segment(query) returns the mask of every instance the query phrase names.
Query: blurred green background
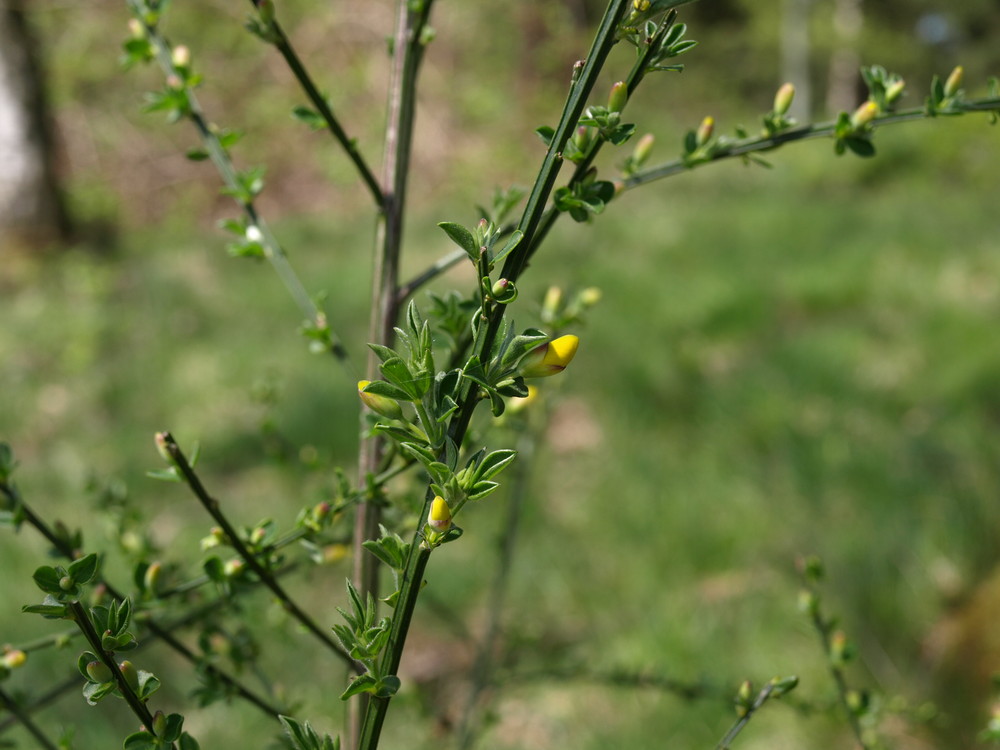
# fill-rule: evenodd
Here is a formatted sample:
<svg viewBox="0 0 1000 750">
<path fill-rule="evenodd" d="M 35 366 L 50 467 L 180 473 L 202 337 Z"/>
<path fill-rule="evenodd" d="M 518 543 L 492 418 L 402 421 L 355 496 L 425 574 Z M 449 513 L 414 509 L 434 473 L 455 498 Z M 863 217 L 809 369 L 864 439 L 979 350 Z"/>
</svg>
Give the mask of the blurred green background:
<svg viewBox="0 0 1000 750">
<path fill-rule="evenodd" d="M 851 684 L 893 697 L 892 709 L 914 712 L 931 700 L 939 711 L 926 727 L 888 717 L 882 734 L 899 748 L 970 748 L 989 715 L 992 673 L 1000 670 L 998 535 L 1000 531 L 1000 225 L 995 202 L 1000 143 L 984 117 L 917 122 L 876 133 L 876 159 L 835 158 L 830 141 L 802 143 L 770 155 L 774 170 L 722 163 L 623 195 L 592 225 L 559 224 L 523 282 L 513 318 L 534 325 L 546 286 L 599 287 L 605 296 L 583 329 L 580 355 L 558 383 L 544 384 L 554 414 L 537 464 L 511 583 L 503 677 L 481 748 L 712 747 L 734 719 L 727 697 L 742 680 L 798 673 L 800 699 L 823 704 L 835 696 L 816 637 L 797 608 L 796 557 L 818 553 L 829 567 L 824 601 L 859 647 Z M 356 383 L 330 361 L 307 354 L 295 308 L 267 266 L 227 257 L 217 220 L 236 214 L 209 165 L 184 160 L 195 133 L 139 112 L 142 91 L 161 86 L 154 69 L 122 74 L 116 65 L 127 16 L 121 3 L 35 1 L 28 13 L 42 46 L 59 137 L 61 171 L 80 241 L 34 254 L 0 251 L 0 433 L 19 457 L 18 485 L 36 511 L 84 528 L 88 549 L 113 548 L 120 528 L 149 522 L 154 540 L 196 573 L 208 524 L 184 489 L 145 478 L 159 464 L 151 435 L 169 428 L 183 445 L 201 442 L 203 477 L 237 522 L 249 525 L 267 515 L 287 529 L 301 506 L 326 496 L 334 464 L 352 471 L 357 431 Z M 403 275 L 406 279 L 451 248 L 436 221 L 472 222 L 496 185 L 530 184 L 544 150 L 532 129 L 555 122 L 573 61 L 584 55 L 598 2 L 439 3 L 423 78 Z M 326 291 L 325 307 L 356 361 L 363 357 L 374 222 L 346 160 L 323 133 L 312 133 L 288 116 L 301 98 L 280 58 L 241 29 L 248 4 L 214 1 L 171 7 L 166 32 L 189 46 L 206 80 L 199 97 L 219 124 L 246 130 L 237 162 L 269 166 L 262 206 L 311 292 Z M 675 158 L 685 132 L 711 113 L 720 131 L 756 126 L 788 70 L 781 25 L 796 3 L 704 0 L 681 12 L 699 46 L 685 58 L 686 72 L 654 76 L 630 105 L 627 117 L 658 138 L 652 162 Z M 471 646 L 441 612 L 457 611 L 474 634 L 483 622 L 505 500 L 499 493 L 465 517 L 463 540 L 436 553 L 404 668 L 404 691 L 389 718 L 385 747 L 441 747 L 460 708 Z M 863 23 L 853 41 L 838 32 L 833 1 L 809 5 L 811 111 L 824 120 L 832 58 L 846 50 L 903 75 L 911 86 L 903 106 L 919 106 L 931 75 L 964 63 L 969 95 L 986 95 L 986 76 L 1000 73 L 1000 3 L 903 0 L 862 6 Z M 279 17 L 370 161 L 378 163 L 392 3 L 296 1 L 278 4 Z M 244 609 L 266 646 L 261 672 L 321 730 L 338 731 L 343 675 L 261 595 Z M 28 528 L 0 543 L 5 580 L 0 642 L 17 644 L 57 627 L 18 612 L 39 597 L 29 577 L 47 548 Z M 756 717 L 737 745 L 748 748 L 852 747 L 843 722 L 774 705 Z M 52 732 L 76 724 L 75 748 L 115 747 L 133 724 L 119 704 L 88 708 L 76 691 L 40 714 Z M 266 747 L 276 727 L 244 707 L 184 711 L 203 747 Z M 578 668 L 597 673 L 621 670 L 718 687 L 722 695 L 690 703 L 663 691 L 556 677 Z M 334 623 L 349 562 L 315 570 L 298 588 L 323 623 Z M 69 673 L 77 651 L 37 655 L 3 687 L 33 693 Z M 197 680 L 158 647 L 148 657 L 167 685 L 156 706 L 179 711 Z M 624 76 L 632 53 L 613 54 L 605 84 Z M 463 268 L 435 285 L 468 289 L 471 276 Z M 606 155 L 602 173 L 611 175 L 623 152 Z M 115 509 L 125 495 L 141 517 Z"/>
</svg>

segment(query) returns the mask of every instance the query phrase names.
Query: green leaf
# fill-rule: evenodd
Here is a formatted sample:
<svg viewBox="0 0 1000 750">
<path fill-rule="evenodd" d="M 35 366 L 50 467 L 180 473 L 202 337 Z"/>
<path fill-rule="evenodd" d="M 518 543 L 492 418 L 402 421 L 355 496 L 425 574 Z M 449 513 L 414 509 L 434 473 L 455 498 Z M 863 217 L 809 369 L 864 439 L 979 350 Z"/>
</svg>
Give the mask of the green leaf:
<svg viewBox="0 0 1000 750">
<path fill-rule="evenodd" d="M 867 138 L 853 137 L 848 137 L 843 140 L 845 144 L 852 152 L 861 157 L 868 158 L 875 156 L 875 149 L 873 144 Z"/>
<path fill-rule="evenodd" d="M 536 128 L 535 132 L 541 139 L 546 146 L 550 147 L 556 131 L 550 126 L 541 126 Z"/>
<path fill-rule="evenodd" d="M 415 385 L 415 380 L 413 375 L 404 361 L 400 358 L 396 358 L 385 361 L 380 365 L 380 369 L 387 380 L 401 389 L 407 394 L 406 400 L 418 400 L 419 394 Z M 371 384 L 365 388 L 371 388 Z"/>
<path fill-rule="evenodd" d="M 38 587 L 44 592 L 57 595 L 66 593 L 60 586 L 60 582 L 64 574 L 52 566 L 41 566 L 35 570 L 32 577 Z"/>
<path fill-rule="evenodd" d="M 139 683 L 139 687 L 135 694 L 142 700 L 146 700 L 158 690 L 161 686 L 161 681 L 153 673 L 142 670 L 138 670 Z"/>
<path fill-rule="evenodd" d="M 200 745 L 191 735 L 185 732 L 180 736 L 179 745 L 179 750 L 200 750 Z"/>
<path fill-rule="evenodd" d="M 383 362 L 393 358 L 399 358 L 400 355 L 390 348 L 385 346 L 374 343 L 369 343 L 368 346 L 380 359 Z"/>
<path fill-rule="evenodd" d="M 159 750 L 162 746 L 154 735 L 146 731 L 142 731 L 129 735 L 125 740 L 123 746 L 124 750 Z"/>
<path fill-rule="evenodd" d="M 115 681 L 104 683 L 99 683 L 89 682 L 85 684 L 82 693 L 89 705 L 95 705 L 106 696 L 115 692 L 117 688 Z"/>
<path fill-rule="evenodd" d="M 444 230 L 452 240 L 456 244 L 464 250 L 473 262 L 477 262 L 480 255 L 480 247 L 473 234 L 463 226 L 459 224 L 451 222 L 442 222 L 437 225 Z"/>
<path fill-rule="evenodd" d="M 314 130 L 318 130 L 326 128 L 327 124 L 323 117 L 316 111 L 308 107 L 299 105 L 292 110 L 292 117 L 305 124 Z"/>
<path fill-rule="evenodd" d="M 410 393 L 392 384 L 385 381 L 371 381 L 363 390 L 367 393 L 372 393 L 399 401 L 412 401 L 413 399 Z"/>
<path fill-rule="evenodd" d="M 182 481 L 182 478 L 177 471 L 175 467 L 168 467 L 170 468 L 147 471 L 146 476 L 150 478 L 162 481 L 174 482 L 178 482 Z"/>
<path fill-rule="evenodd" d="M 387 675 L 382 677 L 375 689 L 374 693 L 377 697 L 384 698 L 389 698 L 396 694 L 400 688 L 401 682 L 399 678 L 395 675 Z"/>
<path fill-rule="evenodd" d="M 72 614 L 68 605 L 60 602 L 48 594 L 40 605 L 26 605 L 22 607 L 22 613 L 29 613 L 38 614 L 48 619 L 72 619 Z"/>
<path fill-rule="evenodd" d="M 498 474 L 512 462 L 517 457 L 517 452 L 509 449 L 502 449 L 493 452 L 485 457 L 476 469 L 475 474 L 475 481 L 487 480 Z"/>
<path fill-rule="evenodd" d="M 499 488 L 499 483 L 490 481 L 482 481 L 476 483 L 468 494 L 469 500 L 477 500 L 482 499 L 491 494 Z"/>
<path fill-rule="evenodd" d="M 378 685 L 377 681 L 371 674 L 365 673 L 355 677 L 351 682 L 345 691 L 341 694 L 340 699 L 345 701 L 352 696 L 367 692 L 374 693 Z"/>
<path fill-rule="evenodd" d="M 69 564 L 68 572 L 77 584 L 85 584 L 92 580 L 97 571 L 98 563 L 98 556 L 92 553 Z"/>
<path fill-rule="evenodd" d="M 519 245 L 523 238 L 523 233 L 519 230 L 515 230 L 500 251 L 492 259 L 491 263 L 498 263 L 504 259 Z"/>
<path fill-rule="evenodd" d="M 186 152 L 186 158 L 192 161 L 203 161 L 208 159 L 209 155 L 207 151 L 201 148 L 195 148 Z"/>
</svg>

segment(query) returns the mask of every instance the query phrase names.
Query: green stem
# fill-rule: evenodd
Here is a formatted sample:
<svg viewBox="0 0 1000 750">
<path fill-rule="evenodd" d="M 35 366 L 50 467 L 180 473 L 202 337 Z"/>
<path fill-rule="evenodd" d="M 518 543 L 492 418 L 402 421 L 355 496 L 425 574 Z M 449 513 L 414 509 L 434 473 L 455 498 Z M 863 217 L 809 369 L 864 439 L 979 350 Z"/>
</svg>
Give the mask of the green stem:
<svg viewBox="0 0 1000 750">
<path fill-rule="evenodd" d="M 438 276 L 453 267 L 468 256 L 464 249 L 459 249 L 449 253 L 436 261 L 427 269 L 400 286 L 397 295 L 400 306 L 420 288 Z"/>
<path fill-rule="evenodd" d="M 0 706 L 3 706 L 36 740 L 44 750 L 58 750 L 57 746 L 49 740 L 37 725 L 31 719 L 29 713 L 24 710 L 13 698 L 0 688 Z"/>
<path fill-rule="evenodd" d="M 509 256 L 502 276 L 514 281 L 523 264 L 525 253 L 540 219 L 561 165 L 561 152 L 581 114 L 605 59 L 614 43 L 617 26 L 629 3 L 625 0 L 611 0 L 579 78 L 572 86 L 557 129 L 535 183 L 518 227 L 525 235 L 522 245 Z M 382 674 L 396 674 L 430 552 L 420 547 L 421 533 L 418 529 L 414 536 L 402 581 L 381 671 Z M 358 746 L 360 750 L 375 750 L 391 699 L 374 697 L 368 700 Z M 466 387 L 458 414 L 449 427 L 449 434 L 460 446 L 477 402 L 477 388 Z M 500 324 L 505 306 L 498 305 L 498 311 L 490 320 L 487 334 L 480 343 L 478 353 L 488 351 Z M 433 496 L 428 490 L 420 518 L 426 517 Z"/>
<path fill-rule="evenodd" d="M 201 504 L 226 535 L 227 539 L 247 565 L 277 598 L 288 613 L 297 620 L 331 652 L 350 667 L 357 669 L 355 661 L 306 613 L 297 604 L 285 591 L 276 578 L 271 570 L 261 563 L 256 555 L 246 545 L 237 531 L 222 512 L 218 501 L 210 496 L 178 445 L 169 433 L 163 432 L 157 434 L 157 444 L 170 459 Z"/>
<path fill-rule="evenodd" d="M 571 88 L 559 122 L 517 228 L 524 235 L 521 242 L 506 260 L 500 277 L 515 281 L 525 266 L 535 240 L 535 233 L 543 216 L 548 198 L 555 183 L 562 163 L 562 150 L 577 124 L 605 60 L 616 42 L 617 27 L 629 3 L 625 0 L 611 0 L 579 76 Z M 460 446 L 478 401 L 476 397 L 478 386 L 470 383 L 465 389 L 460 400 L 460 407 L 449 426 L 449 435 Z M 486 361 L 485 353 L 489 352 L 508 305 L 498 305 L 475 352 L 480 355 L 481 360 Z"/>
<path fill-rule="evenodd" d="M 733 725 L 716 747 L 716 750 L 728 750 L 731 744 L 748 723 L 756 712 L 766 703 L 775 687 L 775 684 L 769 682 L 758 694 L 753 703 L 748 707 L 746 711 Z"/>
<path fill-rule="evenodd" d="M 107 651 L 102 646 L 101 638 L 97 633 L 90 619 L 90 615 L 77 600 L 69 604 L 75 621 L 93 650 L 98 659 L 108 667 L 112 674 L 120 692 L 132 711 L 150 733 L 155 735 L 152 721 L 153 717 L 145 703 L 136 694 L 126 679 L 119 666 Z"/>
<path fill-rule="evenodd" d="M 398 0 L 392 66 L 388 94 L 383 173 L 383 200 L 376 233 L 375 265 L 373 270 L 371 312 L 369 320 L 369 341 L 391 347 L 395 339 L 394 329 L 401 303 L 398 287 L 399 265 L 416 107 L 416 85 L 425 46 L 423 35 L 434 1 L 426 0 L 419 4 Z M 378 596 L 378 562 L 362 548 L 364 542 L 377 536 L 382 510 L 377 502 L 364 502 L 357 507 L 353 539 L 354 561 L 353 580 L 359 594 Z M 359 480 L 378 471 L 385 445 L 381 437 L 362 442 L 359 458 Z M 367 708 L 363 696 L 348 707 L 346 735 L 348 748 L 354 747 L 361 732 L 362 714 Z M 373 380 L 378 377 L 380 360 L 369 350 L 366 378 Z M 362 425 L 366 415 L 362 409 Z"/>
<path fill-rule="evenodd" d="M 356 168 L 360 176 L 371 194 L 377 208 L 381 210 L 384 206 L 384 198 L 377 180 L 358 149 L 355 140 L 349 137 L 334 114 L 326 98 L 320 93 L 278 22 L 273 20 L 270 25 L 270 29 L 274 35 L 274 45 L 282 55 L 306 95 L 325 122 L 334 139 L 341 145 Z M 256 8 L 259 4 L 259 0 L 250 0 Z"/>
<path fill-rule="evenodd" d="M 686 163 L 682 158 L 637 172 L 621 181 L 624 189 L 631 189 L 667 177 L 691 170 L 702 165 L 772 149 L 788 143 L 832 136 L 836 131 L 836 121 L 797 127 L 773 135 L 763 135 L 734 141 L 720 147 L 706 160 L 693 164 Z M 875 117 L 871 124 L 873 130 L 883 126 L 918 120 L 930 119 L 947 114 L 957 114 L 1000 111 L 1000 98 L 993 97 L 961 102 L 953 104 L 954 111 L 930 115 L 921 107 Z"/>
</svg>

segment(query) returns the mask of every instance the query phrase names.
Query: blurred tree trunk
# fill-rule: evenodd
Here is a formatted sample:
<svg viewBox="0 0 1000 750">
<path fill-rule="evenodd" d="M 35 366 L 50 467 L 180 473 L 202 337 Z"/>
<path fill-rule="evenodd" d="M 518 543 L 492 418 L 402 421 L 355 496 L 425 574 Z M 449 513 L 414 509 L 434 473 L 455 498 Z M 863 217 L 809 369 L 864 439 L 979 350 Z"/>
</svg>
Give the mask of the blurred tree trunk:
<svg viewBox="0 0 1000 750">
<path fill-rule="evenodd" d="M 862 0 L 834 0 L 833 23 L 834 41 L 835 45 L 830 61 L 826 104 L 829 112 L 852 111 L 858 104 L 859 71 L 861 62 L 858 52 L 858 41 L 862 27 Z"/>
<path fill-rule="evenodd" d="M 71 227 L 58 186 L 53 161 L 53 143 L 36 44 L 25 17 L 23 0 L 0 0 L 0 166 L 0 250 L 15 247 L 33 248 L 67 238 Z"/>
<path fill-rule="evenodd" d="M 782 72 L 783 82 L 788 82 L 794 85 L 796 93 L 791 107 L 790 114 L 801 121 L 808 121 L 812 114 L 812 92 L 809 61 L 810 55 L 810 45 L 809 24 L 811 0 L 784 0 L 782 16 L 781 39 Z"/>
</svg>

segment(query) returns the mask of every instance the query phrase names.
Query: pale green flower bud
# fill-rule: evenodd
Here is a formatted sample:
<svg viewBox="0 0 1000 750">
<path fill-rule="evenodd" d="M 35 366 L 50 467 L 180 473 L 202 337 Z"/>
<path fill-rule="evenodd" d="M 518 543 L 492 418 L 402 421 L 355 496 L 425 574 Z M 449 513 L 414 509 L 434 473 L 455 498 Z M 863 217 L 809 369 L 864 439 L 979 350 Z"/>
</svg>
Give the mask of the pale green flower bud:
<svg viewBox="0 0 1000 750">
<path fill-rule="evenodd" d="M 371 382 L 366 380 L 362 380 L 358 382 L 358 388 L 359 396 L 364 404 L 372 411 L 380 415 L 390 419 L 401 419 L 403 415 L 402 410 L 397 401 L 388 397 L 364 391 Z"/>
<path fill-rule="evenodd" d="M 960 91 L 964 76 L 964 70 L 963 66 L 956 66 L 950 74 L 944 85 L 944 93 L 946 97 L 953 97 Z"/>
<path fill-rule="evenodd" d="M 628 99 L 628 88 L 626 83 L 622 81 L 617 81 L 611 88 L 607 107 L 610 112 L 619 113 L 623 110 Z"/>
<path fill-rule="evenodd" d="M 785 115 L 789 110 L 794 98 L 795 93 L 795 89 L 793 84 L 786 82 L 778 90 L 775 96 L 773 109 L 775 114 L 781 116 Z"/>
<path fill-rule="evenodd" d="M 696 142 L 699 147 L 705 145 L 712 137 L 714 130 L 714 118 L 710 116 L 706 116 L 701 123 L 696 133 Z"/>
</svg>

